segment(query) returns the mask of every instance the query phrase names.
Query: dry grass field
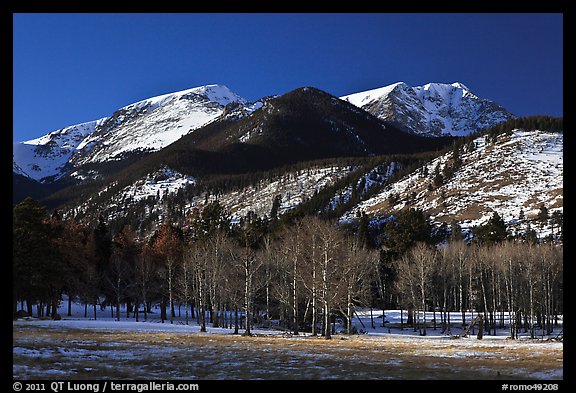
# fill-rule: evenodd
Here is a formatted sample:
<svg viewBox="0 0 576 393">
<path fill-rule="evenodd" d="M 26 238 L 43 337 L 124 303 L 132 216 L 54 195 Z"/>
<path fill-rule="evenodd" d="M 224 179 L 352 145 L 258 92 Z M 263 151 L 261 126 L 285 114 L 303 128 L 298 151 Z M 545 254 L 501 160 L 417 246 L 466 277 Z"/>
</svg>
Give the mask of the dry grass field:
<svg viewBox="0 0 576 393">
<path fill-rule="evenodd" d="M 403 335 L 372 336 L 366 335 L 347 336 L 335 335 L 332 340 L 307 336 L 287 337 L 259 334 L 251 338 L 223 333 L 174 332 L 79 328 L 40 325 L 33 323 L 15 323 L 13 329 L 13 378 L 18 379 L 206 379 L 426 379 L 544 379 L 563 379 L 563 346 L 561 342 L 507 340 L 501 337 L 478 340 L 474 337 L 455 339 L 448 337 L 423 337 Z"/>
</svg>

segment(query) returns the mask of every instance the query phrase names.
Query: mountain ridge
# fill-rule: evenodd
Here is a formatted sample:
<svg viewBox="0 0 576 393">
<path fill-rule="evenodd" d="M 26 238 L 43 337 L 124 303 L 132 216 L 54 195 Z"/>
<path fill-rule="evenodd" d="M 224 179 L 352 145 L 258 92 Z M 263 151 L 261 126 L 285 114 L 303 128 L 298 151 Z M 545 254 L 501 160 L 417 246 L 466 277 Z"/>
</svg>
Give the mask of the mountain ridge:
<svg viewBox="0 0 576 393">
<path fill-rule="evenodd" d="M 392 122 L 383 120 L 350 100 L 344 100 L 311 86 L 300 87 L 280 96 L 269 96 L 250 103 L 231 91 L 225 85 L 207 85 L 144 99 L 122 107 L 108 117 L 57 130 L 42 137 L 14 145 L 13 176 L 24 177 L 37 166 L 39 170 L 30 178 L 51 186 L 49 191 L 38 193 L 44 195 L 58 189 L 69 190 L 51 200 L 65 203 L 69 197 L 61 196 L 76 194 L 85 197 L 98 188 L 123 177 L 124 187 L 146 175 L 168 170 L 196 180 L 205 176 L 233 176 L 245 173 L 266 171 L 302 162 L 343 157 L 366 157 L 393 154 L 408 154 L 441 149 L 453 140 L 451 136 L 423 135 L 407 132 Z M 448 86 L 431 83 L 423 86 L 419 95 L 444 97 L 447 91 L 460 89 L 462 96 L 476 97 L 460 82 Z M 373 90 L 381 94 L 386 91 L 414 91 L 402 81 L 387 87 Z M 43 167 L 37 162 L 21 160 L 23 149 L 48 164 Z M 26 189 L 33 188 L 34 182 L 20 179 L 17 184 L 26 184 Z"/>
</svg>

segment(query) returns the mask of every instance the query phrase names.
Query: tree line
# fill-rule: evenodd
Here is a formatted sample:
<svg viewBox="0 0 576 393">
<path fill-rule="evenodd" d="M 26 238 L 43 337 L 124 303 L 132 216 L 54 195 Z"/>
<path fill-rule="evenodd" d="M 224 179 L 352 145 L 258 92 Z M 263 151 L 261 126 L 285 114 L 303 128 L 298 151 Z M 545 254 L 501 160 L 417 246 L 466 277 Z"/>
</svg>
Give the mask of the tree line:
<svg viewBox="0 0 576 393">
<path fill-rule="evenodd" d="M 451 332 L 450 312 L 462 312 L 462 324 L 467 324 L 465 313 L 472 310 L 484 316 L 486 333 L 494 333 L 509 320 L 510 336 L 515 338 L 521 328 L 535 336 L 539 327 L 547 334 L 552 333 L 563 311 L 562 292 L 562 247 L 551 243 L 543 244 L 490 238 L 469 242 L 454 236 L 450 238 L 433 226 L 420 210 L 408 210 L 378 223 L 363 216 L 354 224 L 346 225 L 312 216 L 296 217 L 289 222 L 275 218 L 263 219 L 251 213 L 235 224 L 231 224 L 229 215 L 218 202 L 210 203 L 191 217 L 187 226 L 175 226 L 165 221 L 147 236 L 139 236 L 128 224 L 118 231 L 112 232 L 103 217 L 91 225 L 63 219 L 57 211 L 49 215 L 44 206 L 29 198 L 13 208 L 13 313 L 56 318 L 63 293 L 69 296 L 68 313 L 74 300 L 84 304 L 84 317 L 97 319 L 97 309 L 109 308 L 111 317 L 148 320 L 151 313 L 160 313 L 162 322 L 173 323 L 177 316 L 188 324 L 195 320 L 204 332 L 209 326 L 229 328 L 248 335 L 255 324 L 289 330 L 295 334 L 304 331 L 330 338 L 334 333 L 336 318 L 341 319 L 346 333 L 354 333 L 353 323 L 356 307 L 402 308 L 408 317 L 402 327 L 411 327 L 423 334 L 430 328 Z M 424 310 L 435 314 L 431 321 L 426 320 Z"/>
</svg>

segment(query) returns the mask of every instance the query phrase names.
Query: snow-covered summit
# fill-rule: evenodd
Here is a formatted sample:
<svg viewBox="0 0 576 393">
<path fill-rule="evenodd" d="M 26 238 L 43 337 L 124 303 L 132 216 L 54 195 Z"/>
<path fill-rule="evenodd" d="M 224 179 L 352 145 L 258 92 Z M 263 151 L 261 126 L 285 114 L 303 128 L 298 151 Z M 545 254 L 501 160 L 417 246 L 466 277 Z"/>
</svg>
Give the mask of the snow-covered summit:
<svg viewBox="0 0 576 393">
<path fill-rule="evenodd" d="M 172 100 L 177 99 L 186 99 L 193 95 L 204 96 L 209 100 L 224 106 L 232 102 L 246 103 L 246 100 L 232 92 L 227 86 L 218 84 L 211 84 L 166 94 L 150 98 L 122 107 L 121 110 L 125 110 L 127 111 L 144 108 L 148 108 L 148 110 L 152 110 L 167 103 Z"/>
<path fill-rule="evenodd" d="M 64 128 L 35 139 L 23 142 L 14 142 L 14 167 L 20 168 L 25 174 L 34 179 L 44 181 L 54 180 L 68 173 L 76 173 L 83 175 L 76 170 L 83 165 L 119 160 L 132 153 L 156 151 L 170 144 L 186 134 L 216 119 L 223 113 L 225 106 L 233 102 L 245 104 L 246 100 L 239 96 L 223 85 L 211 84 L 153 97 L 127 105 L 117 110 L 109 117 Z"/>
<path fill-rule="evenodd" d="M 360 92 L 341 97 L 341 99 L 347 101 L 356 106 L 361 107 L 370 103 L 384 96 L 388 95 L 396 89 L 401 89 L 410 88 L 406 83 L 402 82 L 398 82 L 393 84 L 386 86 L 370 90 Z"/>
<path fill-rule="evenodd" d="M 410 132 L 430 136 L 452 135 L 459 136 L 466 135 L 480 128 L 491 126 L 515 117 L 501 106 L 492 101 L 479 98 L 464 84 L 460 82 L 448 83 L 428 83 L 422 86 L 411 87 L 402 81 L 388 86 L 344 96 L 340 98 L 367 111 L 380 118 L 401 127 Z"/>
</svg>

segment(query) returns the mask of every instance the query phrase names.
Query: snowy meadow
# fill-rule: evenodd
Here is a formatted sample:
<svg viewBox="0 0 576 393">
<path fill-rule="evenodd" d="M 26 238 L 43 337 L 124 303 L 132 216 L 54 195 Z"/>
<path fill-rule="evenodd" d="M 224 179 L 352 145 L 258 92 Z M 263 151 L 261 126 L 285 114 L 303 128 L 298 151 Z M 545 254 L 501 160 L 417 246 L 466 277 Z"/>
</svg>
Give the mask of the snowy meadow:
<svg viewBox="0 0 576 393">
<path fill-rule="evenodd" d="M 19 319 L 13 322 L 13 378 L 18 379 L 188 379 L 211 380 L 242 379 L 284 379 L 313 380 L 322 379 L 401 380 L 431 379 L 440 380 L 477 379 L 494 380 L 521 379 L 554 380 L 563 379 L 563 342 L 546 337 L 532 340 L 521 334 L 518 340 L 508 340 L 506 329 L 498 330 L 496 336 L 485 336 L 480 341 L 471 329 L 465 338 L 457 313 L 453 314 L 451 331 L 442 333 L 439 325 L 434 330 L 432 313 L 426 317 L 430 324 L 426 337 L 409 327 L 401 328 L 401 313 L 396 310 L 386 311 L 383 325 L 382 310 L 359 310 L 353 323 L 359 334 L 350 335 L 338 333 L 341 327 L 338 322 L 331 341 L 305 333 L 293 335 L 281 330 L 255 327 L 250 337 L 232 334 L 233 330 L 207 327 L 207 332 L 202 334 L 196 320 L 186 325 L 182 318 L 176 318 L 173 324 L 160 322 L 158 315 L 151 314 L 147 322 L 136 322 L 133 318 L 116 321 L 104 310 L 97 320 L 83 318 L 83 307 L 75 304 L 72 316 L 57 320 L 30 318 Z M 62 307 L 62 316 L 67 311 Z"/>
</svg>

